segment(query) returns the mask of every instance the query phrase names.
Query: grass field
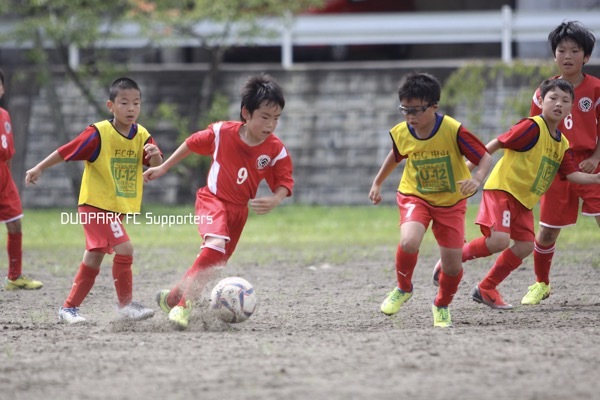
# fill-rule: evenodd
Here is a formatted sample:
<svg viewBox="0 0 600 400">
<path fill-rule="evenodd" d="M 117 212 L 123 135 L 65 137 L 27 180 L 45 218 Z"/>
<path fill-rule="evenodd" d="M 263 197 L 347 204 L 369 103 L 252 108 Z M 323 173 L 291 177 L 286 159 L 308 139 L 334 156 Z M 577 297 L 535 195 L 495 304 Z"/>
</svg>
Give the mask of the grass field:
<svg viewBox="0 0 600 400">
<path fill-rule="evenodd" d="M 392 253 L 399 239 L 398 212 L 396 206 L 326 207 L 318 206 L 284 205 L 265 215 L 261 216 L 251 213 L 238 248 L 232 260 L 236 261 L 272 262 L 273 252 L 268 250 L 277 249 L 277 257 L 284 257 L 280 261 L 285 263 L 285 254 L 295 257 L 302 257 L 306 263 L 315 263 L 325 258 L 334 263 L 342 263 L 368 253 L 374 248 L 389 248 Z M 136 256 L 143 260 L 147 254 L 158 248 L 179 256 L 194 255 L 201 241 L 194 224 L 183 218 L 193 212 L 193 205 L 169 207 L 154 205 L 145 206 L 139 216 L 125 224 L 136 249 Z M 47 258 L 71 264 L 81 257 L 84 245 L 82 227 L 71 223 L 77 214 L 74 209 L 25 210 L 26 216 L 23 220 L 24 250 L 46 255 Z M 581 250 L 593 248 L 597 241 L 597 226 L 593 218 L 581 217 L 576 226 L 562 230 L 558 245 Z M 476 205 L 469 205 L 466 224 L 466 237 L 470 240 L 480 235 L 478 226 L 474 224 L 477 209 Z M 430 229 L 425 237 L 421 250 L 422 254 L 427 256 L 437 252 L 437 247 Z M 170 224 L 174 216 L 179 216 L 183 224 Z M 62 254 L 57 257 L 57 250 Z"/>
</svg>

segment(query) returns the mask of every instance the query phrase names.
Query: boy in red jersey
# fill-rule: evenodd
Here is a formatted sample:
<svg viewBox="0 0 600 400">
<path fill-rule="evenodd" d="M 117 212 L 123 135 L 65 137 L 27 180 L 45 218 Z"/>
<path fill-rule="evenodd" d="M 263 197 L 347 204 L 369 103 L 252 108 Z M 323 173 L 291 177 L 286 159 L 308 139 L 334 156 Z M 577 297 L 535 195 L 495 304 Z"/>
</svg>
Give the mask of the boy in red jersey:
<svg viewBox="0 0 600 400">
<path fill-rule="evenodd" d="M 199 254 L 193 264 L 185 273 L 179 283 L 169 290 L 159 290 L 156 299 L 158 304 L 168 315 L 169 321 L 178 329 L 187 329 L 192 308 L 192 300 L 211 278 L 216 266 L 223 266 L 234 252 L 248 216 L 248 205 L 258 214 L 268 213 L 286 197 L 291 195 L 293 187 L 292 162 L 283 144 L 274 134 L 285 103 L 282 91 L 278 84 L 268 75 L 261 74 L 249 77 L 242 90 L 240 121 L 228 121 L 213 123 L 206 129 L 192 134 L 161 166 L 148 169 L 144 174 L 144 179 L 148 181 L 158 178 L 183 159 L 193 153 L 212 156 L 212 160 L 206 185 L 197 191 L 195 210 L 202 243 Z M 259 184 L 264 178 L 273 192 L 272 196 L 255 198 Z"/>
<path fill-rule="evenodd" d="M 464 245 L 462 252 L 462 262 L 501 252 L 487 275 L 470 291 L 473 300 L 495 309 L 512 309 L 512 305 L 506 303 L 496 287 L 510 275 L 534 249 L 534 221 L 532 209 L 546 191 L 557 173 L 563 179 L 582 184 L 600 184 L 600 175 L 583 173 L 578 170 L 571 156 L 568 141 L 557 128 L 561 120 L 571 112 L 574 94 L 572 84 L 562 79 L 545 80 L 542 85 L 539 101 L 542 107 L 542 114 L 521 120 L 508 131 L 485 145 L 491 154 L 500 149 L 504 149 L 503 157 L 498 161 L 484 185 L 481 203 L 476 221 L 484 235 Z M 511 238 L 514 244 L 509 248 Z"/>
<path fill-rule="evenodd" d="M 22 232 L 21 219 L 23 215 L 19 193 L 11 173 L 11 164 L 12 158 L 15 153 L 12 126 L 10 115 L 4 108 L 0 108 L 0 185 L 2 189 L 0 193 L 0 222 L 5 223 L 7 228 L 8 272 L 4 284 L 5 290 L 30 289 L 39 289 L 43 286 L 42 282 L 31 279 L 22 274 Z M 0 69 L 0 99 L 5 94 L 5 75 Z"/>
<path fill-rule="evenodd" d="M 69 294 L 59 311 L 59 321 L 73 324 L 87 321 L 79 313 L 79 307 L 93 286 L 105 254 L 117 253 L 113 259 L 112 272 L 118 300 L 119 313 L 122 318 L 130 320 L 142 320 L 153 316 L 154 311 L 132 300 L 133 285 L 132 280 L 133 246 L 122 223 L 123 214 L 140 213 L 143 187 L 142 165 L 155 166 L 162 164 L 162 154 L 147 130 L 137 122 L 141 109 L 141 91 L 136 82 L 128 78 L 119 78 L 112 83 L 106 105 L 114 118 L 92 124 L 73 140 L 59 148 L 26 173 L 26 184 L 35 184 L 44 170 L 64 161 L 83 160 L 85 164 L 78 203 L 78 216 L 83 226 L 86 239 L 86 249 Z"/>
<path fill-rule="evenodd" d="M 578 22 L 563 22 L 549 34 L 548 38 L 560 75 L 556 77 L 566 80 L 574 86 L 575 99 L 572 111 L 559 123 L 559 128 L 569 141 L 573 158 L 581 171 L 589 173 L 599 172 L 598 166 L 600 157 L 600 79 L 582 72 L 583 67 L 589 60 L 595 45 L 595 35 Z M 580 198 L 582 202 L 582 215 L 594 217 L 600 226 L 600 187 L 594 185 L 586 186 L 562 180 L 557 177 L 541 199 L 540 206 L 540 226 L 535 239 L 534 252 L 534 271 L 537 279 L 520 302 L 524 305 L 536 305 L 549 296 L 551 289 L 549 275 L 558 237 L 563 227 L 575 225 L 578 217 Z M 530 116 L 540 115 L 539 88 L 533 96 Z"/>
<path fill-rule="evenodd" d="M 440 275 L 440 287 L 432 305 L 434 327 L 450 327 L 452 323 L 448 307 L 458 288 L 462 275 L 461 253 L 462 249 L 467 198 L 476 192 L 492 167 L 492 160 L 483 143 L 458 122 L 449 116 L 436 113 L 441 92 L 441 85 L 434 76 L 424 73 L 412 73 L 404 76 L 398 91 L 400 110 L 407 120 L 395 126 L 390 132 L 392 139 L 392 147 L 373 182 L 369 196 L 374 205 L 381 201 L 381 185 L 403 159 L 407 160 L 397 194 L 397 202 L 399 206 L 401 239 L 396 252 L 396 273 L 398 286 L 391 291 L 380 307 L 382 313 L 389 315 L 397 313 L 405 302 L 411 298 L 413 291 L 412 276 L 417 260 L 420 245 L 430 222 L 439 247 L 443 265 Z M 468 169 L 463 156 L 480 167 L 472 174 Z"/>
</svg>

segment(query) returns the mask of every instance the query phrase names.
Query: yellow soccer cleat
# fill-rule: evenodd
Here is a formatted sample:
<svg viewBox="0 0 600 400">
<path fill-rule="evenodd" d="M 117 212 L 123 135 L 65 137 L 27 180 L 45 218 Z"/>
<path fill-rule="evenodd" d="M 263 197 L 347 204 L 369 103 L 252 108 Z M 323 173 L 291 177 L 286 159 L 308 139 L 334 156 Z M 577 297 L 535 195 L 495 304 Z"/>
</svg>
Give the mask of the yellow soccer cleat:
<svg viewBox="0 0 600 400">
<path fill-rule="evenodd" d="M 158 291 L 156 294 L 156 301 L 158 305 L 161 309 L 163 311 L 167 314 L 169 314 L 171 310 L 167 302 L 167 298 L 170 292 L 170 290 L 166 289 L 165 289 Z"/>
<path fill-rule="evenodd" d="M 521 303 L 523 305 L 537 305 L 541 303 L 541 301 L 549 297 L 551 290 L 551 286 L 542 282 L 536 282 L 536 283 L 528 287 L 528 291 L 526 295 L 522 298 Z"/>
<path fill-rule="evenodd" d="M 5 280 L 5 290 L 17 290 L 21 289 L 26 290 L 35 290 L 39 289 L 43 287 L 43 283 L 39 281 L 33 280 L 29 278 L 24 275 L 20 275 L 17 279 L 13 280 L 8 279 L 8 276 Z"/>
<path fill-rule="evenodd" d="M 448 307 L 438 307 L 432 304 L 432 310 L 434 321 L 434 327 L 441 327 L 443 328 L 452 326 L 451 315 Z"/>
<path fill-rule="evenodd" d="M 397 313 L 400 309 L 402 305 L 412 297 L 412 292 L 405 292 L 398 288 L 396 288 L 390 292 L 387 297 L 382 303 L 380 308 L 381 312 L 387 315 L 392 315 Z"/>
<path fill-rule="evenodd" d="M 186 307 L 178 306 L 173 307 L 169 313 L 168 318 L 171 323 L 175 328 L 180 329 L 186 329 L 188 326 L 191 313 L 192 309 L 192 304 L 190 300 L 186 300 Z"/>
</svg>

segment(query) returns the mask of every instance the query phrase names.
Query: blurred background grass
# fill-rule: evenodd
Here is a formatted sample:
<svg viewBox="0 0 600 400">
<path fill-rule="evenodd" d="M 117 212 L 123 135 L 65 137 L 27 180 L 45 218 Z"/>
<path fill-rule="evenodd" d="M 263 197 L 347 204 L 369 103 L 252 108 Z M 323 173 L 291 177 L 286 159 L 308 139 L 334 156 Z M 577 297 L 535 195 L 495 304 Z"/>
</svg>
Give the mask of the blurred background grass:
<svg viewBox="0 0 600 400">
<path fill-rule="evenodd" d="M 387 264 L 392 261 L 399 238 L 398 211 L 395 206 L 331 207 L 296 205 L 284 205 L 265 215 L 257 215 L 251 212 L 241 240 L 231 262 L 261 264 L 283 262 L 307 265 L 324 262 L 338 264 L 359 259 L 375 259 Z M 192 262 L 199 250 L 200 238 L 194 223 L 170 225 L 160 225 L 164 216 L 187 216 L 189 222 L 194 211 L 193 206 L 166 207 L 161 205 L 146 205 L 134 223 L 132 219 L 126 226 L 135 248 L 136 265 L 141 268 L 171 269 L 176 268 L 180 271 Z M 23 221 L 24 243 L 24 256 L 31 262 L 53 267 L 54 271 L 62 274 L 63 268 L 71 273 L 81 260 L 84 248 L 83 228 L 79 225 L 65 222 L 69 218 L 76 218 L 76 209 L 26 209 Z M 576 226 L 563 230 L 559 239 L 559 248 L 585 252 L 593 252 L 598 239 L 598 228 L 593 218 L 581 217 Z M 477 205 L 469 205 L 466 223 L 466 236 L 469 241 L 481 234 L 474 222 L 477 211 Z M 429 229 L 420 250 L 421 256 L 436 256 L 438 251 L 433 235 Z"/>
</svg>

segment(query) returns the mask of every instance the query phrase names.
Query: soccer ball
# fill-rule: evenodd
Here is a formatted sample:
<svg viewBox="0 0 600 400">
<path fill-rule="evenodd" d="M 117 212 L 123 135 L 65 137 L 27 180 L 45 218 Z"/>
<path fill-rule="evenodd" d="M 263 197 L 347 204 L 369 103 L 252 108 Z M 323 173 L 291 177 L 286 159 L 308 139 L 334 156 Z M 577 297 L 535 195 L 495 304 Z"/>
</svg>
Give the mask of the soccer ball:
<svg viewBox="0 0 600 400">
<path fill-rule="evenodd" d="M 213 289 L 210 296 L 211 304 L 211 309 L 218 318 L 227 323 L 239 323 L 248 319 L 255 311 L 257 304 L 257 298 L 256 293 L 252 285 L 245 279 L 238 277 L 229 277 L 221 280 Z"/>
</svg>

